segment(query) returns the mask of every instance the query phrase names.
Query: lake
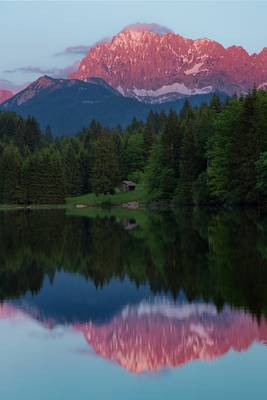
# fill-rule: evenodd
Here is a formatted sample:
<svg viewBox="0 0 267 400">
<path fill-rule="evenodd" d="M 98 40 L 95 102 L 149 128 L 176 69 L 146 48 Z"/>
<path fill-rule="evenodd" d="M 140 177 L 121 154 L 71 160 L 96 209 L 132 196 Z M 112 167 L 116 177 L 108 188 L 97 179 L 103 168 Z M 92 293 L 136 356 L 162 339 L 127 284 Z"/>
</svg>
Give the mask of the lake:
<svg viewBox="0 0 267 400">
<path fill-rule="evenodd" d="M 166 213 L 123 210 L 117 209 L 110 211 L 93 210 L 28 210 L 0 212 L 0 374 L 1 378 L 0 398 L 7 400 L 131 399 L 258 399 L 267 397 L 266 371 L 267 357 L 267 219 L 254 210 L 213 211 L 184 209 Z"/>
</svg>

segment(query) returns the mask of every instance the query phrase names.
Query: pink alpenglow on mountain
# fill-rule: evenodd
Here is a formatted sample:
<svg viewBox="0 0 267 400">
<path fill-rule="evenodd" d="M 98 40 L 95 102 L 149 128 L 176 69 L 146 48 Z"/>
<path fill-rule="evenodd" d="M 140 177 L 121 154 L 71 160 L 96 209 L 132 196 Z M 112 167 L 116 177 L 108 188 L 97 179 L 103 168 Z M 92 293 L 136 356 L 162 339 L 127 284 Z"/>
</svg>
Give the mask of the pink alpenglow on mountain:
<svg viewBox="0 0 267 400">
<path fill-rule="evenodd" d="M 232 349 L 238 352 L 245 351 L 255 342 L 267 343 L 267 324 L 265 320 L 259 325 L 252 316 L 242 311 L 232 311 L 229 307 L 225 307 L 221 313 L 217 311 L 215 306 L 207 304 L 189 304 L 177 305 L 173 303 L 163 302 L 148 303 L 144 302 L 137 306 L 125 308 L 122 313 L 109 322 L 103 325 L 97 325 L 90 323 L 75 327 L 83 332 L 88 343 L 95 351 L 99 355 L 120 365 L 132 373 L 153 372 L 165 367 L 176 367 L 194 360 L 212 360 L 222 356 Z"/>
<path fill-rule="evenodd" d="M 11 91 L 3 89 L 0 89 L 0 104 L 4 102 L 13 96 L 13 93 Z"/>
<path fill-rule="evenodd" d="M 23 90 L 19 92 L 17 96 L 12 99 L 12 102 L 18 105 L 20 105 L 24 103 L 37 95 L 44 90 L 52 86 L 53 86 L 54 82 L 58 81 L 54 79 L 45 75 L 33 82 Z"/>
<path fill-rule="evenodd" d="M 0 305 L 0 320 L 21 321 L 35 321 L 45 329 L 53 330 L 56 326 L 61 326 L 66 331 L 71 331 L 76 334 L 82 334 L 90 347 L 94 350 L 97 355 L 117 364 L 132 373 L 154 372 L 166 367 L 170 368 L 177 367 L 195 360 L 203 360 L 210 361 L 221 357 L 231 350 L 238 352 L 246 351 L 254 343 L 267 344 L 267 322 L 264 318 L 259 324 L 256 318 L 244 311 L 234 310 L 227 306 L 219 313 L 213 304 L 195 303 L 176 304 L 166 299 L 156 299 L 152 302 L 144 301 L 134 306 L 127 306 L 110 321 L 100 324 L 89 321 L 85 323 L 67 323 L 62 325 L 53 318 L 43 318 L 40 310 L 27 306 L 25 311 L 8 304 Z"/>
<path fill-rule="evenodd" d="M 217 42 L 206 38 L 195 40 L 185 38 L 170 31 L 166 28 L 153 24 L 136 24 L 125 28 L 110 40 L 98 44 L 90 49 L 85 57 L 81 62 L 77 71 L 70 74 L 70 78 L 85 80 L 89 77 L 100 77 L 123 94 L 127 96 L 135 97 L 140 100 L 150 102 L 162 102 L 185 96 L 197 94 L 204 94 L 219 91 L 230 95 L 244 93 L 255 86 L 263 89 L 267 88 L 267 47 L 258 54 L 249 55 L 242 47 L 236 46 L 225 48 Z"/>
</svg>

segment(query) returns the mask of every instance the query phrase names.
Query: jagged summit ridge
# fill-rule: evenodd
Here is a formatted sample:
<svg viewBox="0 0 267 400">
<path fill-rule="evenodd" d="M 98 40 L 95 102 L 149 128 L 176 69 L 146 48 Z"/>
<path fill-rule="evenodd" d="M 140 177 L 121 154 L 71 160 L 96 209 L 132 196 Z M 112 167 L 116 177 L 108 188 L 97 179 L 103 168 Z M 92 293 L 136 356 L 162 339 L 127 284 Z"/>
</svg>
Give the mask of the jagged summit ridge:
<svg viewBox="0 0 267 400">
<path fill-rule="evenodd" d="M 121 32 L 125 32 L 129 31 L 134 32 L 153 32 L 162 35 L 166 33 L 172 32 L 172 30 L 164 26 L 154 23 L 135 23 L 137 24 L 132 24 L 125 27 Z"/>
<path fill-rule="evenodd" d="M 92 47 L 81 62 L 77 71 L 72 73 L 69 77 L 84 80 L 92 76 L 99 77 L 126 96 L 134 97 L 140 100 L 148 102 L 162 102 L 172 99 L 197 94 L 209 93 L 219 91 L 229 95 L 245 93 L 256 84 L 257 87 L 265 88 L 267 81 L 267 48 L 263 49 L 260 53 L 250 55 L 240 46 L 233 46 L 226 48 L 216 41 L 206 38 L 193 40 L 189 39 L 153 24 L 137 24 L 125 28 L 110 40 Z"/>
</svg>

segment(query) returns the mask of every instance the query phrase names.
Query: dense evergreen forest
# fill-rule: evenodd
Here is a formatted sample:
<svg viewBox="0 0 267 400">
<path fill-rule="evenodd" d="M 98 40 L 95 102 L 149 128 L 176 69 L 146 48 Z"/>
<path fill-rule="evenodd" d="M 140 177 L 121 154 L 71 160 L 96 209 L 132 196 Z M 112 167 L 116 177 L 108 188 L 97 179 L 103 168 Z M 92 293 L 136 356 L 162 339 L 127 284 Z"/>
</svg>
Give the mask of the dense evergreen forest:
<svg viewBox="0 0 267 400">
<path fill-rule="evenodd" d="M 17 298 L 27 293 L 37 294 L 41 289 L 47 276 L 52 283 L 59 271 L 74 273 L 87 279 L 97 287 L 105 286 L 115 278 L 122 280 L 126 277 L 137 286 L 148 284 L 153 293 L 171 293 L 175 299 L 182 290 L 189 301 L 203 299 L 207 302 L 212 301 L 220 309 L 226 304 L 249 311 L 259 318 L 263 315 L 267 318 L 267 219 L 259 216 L 256 209 L 240 208 L 231 211 L 223 209 L 213 212 L 207 208 L 177 208 L 167 213 L 153 212 L 146 212 L 138 227 L 132 230 L 125 229 L 124 221 L 113 217 L 97 218 L 88 218 L 78 217 L 77 210 L 71 210 L 74 216 L 66 216 L 65 210 L 33 210 L 0 213 L 0 301 Z M 88 302 L 84 302 L 85 314 L 88 319 Z M 77 301 L 77 305 L 80 313 L 83 305 Z"/>
<path fill-rule="evenodd" d="M 36 120 L 30 116 L 26 120 L 10 112 L 0 112 L 0 204 L 57 204 L 64 203 L 66 196 L 74 196 L 92 192 L 97 193 L 114 193 L 121 180 L 126 179 L 145 183 L 148 203 L 168 202 L 173 204 L 194 205 L 204 204 L 209 205 L 242 204 L 259 205 L 264 204 L 267 197 L 267 92 L 253 90 L 247 96 L 229 99 L 222 104 L 216 95 L 209 104 L 204 104 L 197 108 L 192 108 L 186 100 L 180 115 L 173 111 L 167 113 L 150 113 L 145 123 L 136 119 L 124 130 L 120 127 L 108 130 L 96 121 L 73 137 L 54 138 L 49 125 L 43 133 Z"/>
</svg>

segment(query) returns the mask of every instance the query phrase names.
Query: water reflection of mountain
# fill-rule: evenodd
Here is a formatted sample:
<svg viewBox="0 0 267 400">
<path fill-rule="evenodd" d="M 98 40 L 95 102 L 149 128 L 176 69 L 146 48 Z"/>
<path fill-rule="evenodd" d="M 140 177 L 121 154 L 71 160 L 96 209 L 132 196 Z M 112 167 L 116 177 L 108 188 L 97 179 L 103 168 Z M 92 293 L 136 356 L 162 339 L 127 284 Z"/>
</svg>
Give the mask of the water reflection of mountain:
<svg viewBox="0 0 267 400">
<path fill-rule="evenodd" d="M 226 306 L 219 312 L 213 304 L 197 303 L 175 303 L 167 298 L 161 297 L 143 301 L 138 304 L 127 306 L 109 321 L 99 325 L 89 320 L 85 323 L 74 323 L 61 326 L 65 330 L 71 330 L 78 334 L 82 333 L 91 349 L 99 356 L 119 365 L 133 373 L 152 372 L 167 367 L 176 367 L 195 360 L 213 360 L 224 355 L 230 350 L 241 352 L 247 350 L 254 342 L 267 344 L 267 322 L 264 318 L 260 323 L 248 313 L 240 310 L 235 311 Z M 53 329 L 59 322 L 51 318 L 42 319 L 38 309 L 28 309 L 27 313 L 9 304 L 0 305 L 0 319 L 16 320 L 23 324 L 25 320 L 33 319 L 42 324 L 44 329 Z"/>
<path fill-rule="evenodd" d="M 258 317 L 263 314 L 267 315 L 267 243 L 266 239 L 267 225 L 256 215 L 252 213 L 228 211 L 213 215 L 198 211 L 182 211 L 163 215 L 158 213 L 148 214 L 138 222 L 138 227 L 132 230 L 125 230 L 123 224 L 112 218 L 97 218 L 67 217 L 62 210 L 39 211 L 0 213 L 0 299 L 15 299 L 29 293 L 34 294 L 34 299 L 48 279 L 53 284 L 57 272 L 63 271 L 83 277 L 100 290 L 115 279 L 119 281 L 126 278 L 137 288 L 144 285 L 154 293 L 169 293 L 175 298 L 183 289 L 189 300 L 201 298 L 207 301 L 212 300 L 219 310 L 225 303 L 249 310 Z M 126 298 L 115 311 L 120 310 L 128 302 Z M 139 289 L 132 305 L 140 300 Z M 68 295 L 72 296 L 72 288 Z"/>
<path fill-rule="evenodd" d="M 107 324 L 99 325 L 90 324 L 77 326 L 77 329 L 83 332 L 88 343 L 95 351 L 99 355 L 121 365 L 126 369 L 135 373 L 158 370 L 164 367 L 176 367 L 194 360 L 212 360 L 225 354 L 231 349 L 240 352 L 246 350 L 254 342 L 267 342 L 267 323 L 264 319 L 260 324 L 248 314 L 241 311 L 231 311 L 229 307 L 224 307 L 220 314 L 212 304 L 188 304 L 176 305 L 169 302 L 159 301 L 155 303 L 142 303 L 137 306 L 129 307 Z"/>
<path fill-rule="evenodd" d="M 94 284 L 81 276 L 63 272 L 56 272 L 52 284 L 46 277 L 40 291 L 34 296 L 29 292 L 17 299 L 10 301 L 9 303 L 26 311 L 33 310 L 38 310 L 39 318 L 57 321 L 57 323 L 68 324 L 76 322 L 85 322 L 89 320 L 97 324 L 102 324 L 110 320 L 120 313 L 125 306 L 137 304 L 145 298 L 149 296 L 150 292 L 148 287 L 143 285 L 138 288 L 126 278 L 122 280 L 113 279 L 107 284 L 100 288 L 96 288 Z"/>
</svg>

